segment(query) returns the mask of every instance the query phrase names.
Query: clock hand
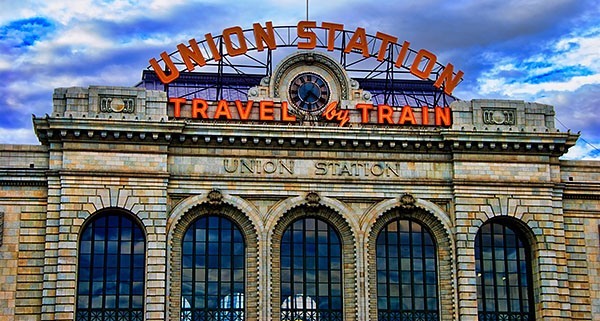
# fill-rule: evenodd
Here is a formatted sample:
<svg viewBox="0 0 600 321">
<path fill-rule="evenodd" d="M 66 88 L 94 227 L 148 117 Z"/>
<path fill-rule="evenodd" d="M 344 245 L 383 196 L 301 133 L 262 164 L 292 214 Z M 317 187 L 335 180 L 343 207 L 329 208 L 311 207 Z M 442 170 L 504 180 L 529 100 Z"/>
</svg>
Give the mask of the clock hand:
<svg viewBox="0 0 600 321">
<path fill-rule="evenodd" d="M 318 99 L 320 95 L 320 91 L 318 87 L 314 84 L 312 84 L 312 87 L 310 91 L 311 95 L 316 99 Z"/>
<path fill-rule="evenodd" d="M 305 84 L 303 87 L 304 91 L 302 95 L 303 99 L 303 100 L 307 101 L 310 97 L 312 94 L 312 88 L 308 87 L 312 84 Z"/>
</svg>

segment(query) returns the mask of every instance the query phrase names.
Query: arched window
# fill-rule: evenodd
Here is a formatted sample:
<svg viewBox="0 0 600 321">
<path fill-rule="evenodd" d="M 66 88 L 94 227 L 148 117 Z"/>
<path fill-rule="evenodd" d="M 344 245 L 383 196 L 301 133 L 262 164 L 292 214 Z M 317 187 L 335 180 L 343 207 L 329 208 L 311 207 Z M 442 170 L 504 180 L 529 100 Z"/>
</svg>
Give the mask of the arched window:
<svg viewBox="0 0 600 321">
<path fill-rule="evenodd" d="M 300 218 L 287 227 L 282 236 L 280 257 L 281 261 L 281 296 L 280 300 L 282 321 L 310 320 L 329 321 L 335 321 L 342 320 L 342 248 L 339 235 L 330 224 L 317 218 Z"/>
<path fill-rule="evenodd" d="M 439 313 L 436 247 L 430 232 L 418 222 L 408 219 L 398 218 L 387 224 L 380 232 L 377 238 L 376 249 L 377 289 L 377 308 L 379 321 L 396 320 L 408 320 L 439 321 Z"/>
<path fill-rule="evenodd" d="M 480 228 L 475 241 L 475 249 L 479 320 L 534 320 L 533 297 L 531 286 L 532 282 L 529 246 L 523 235 L 504 222 L 500 221 L 494 221 L 485 224 Z"/>
<path fill-rule="evenodd" d="M 237 321 L 244 320 L 245 296 L 245 243 L 242 233 L 235 223 L 225 217 L 211 215 L 200 217 L 190 225 L 184 235 L 182 246 L 181 303 L 181 321 L 202 320 L 220 320 Z"/>
<path fill-rule="evenodd" d="M 77 301 L 76 320 L 80 321 L 103 320 L 143 321 L 145 266 L 145 237 L 141 228 L 127 215 L 113 211 L 97 214 L 83 229 L 80 237 L 78 261 L 77 288 Z"/>
</svg>

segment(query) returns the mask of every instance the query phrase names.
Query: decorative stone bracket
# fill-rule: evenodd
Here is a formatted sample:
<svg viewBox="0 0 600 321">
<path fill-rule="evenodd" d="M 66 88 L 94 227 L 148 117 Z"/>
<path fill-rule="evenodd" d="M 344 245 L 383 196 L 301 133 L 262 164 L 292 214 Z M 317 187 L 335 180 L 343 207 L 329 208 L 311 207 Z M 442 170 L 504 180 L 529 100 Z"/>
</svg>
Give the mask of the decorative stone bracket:
<svg viewBox="0 0 600 321">
<path fill-rule="evenodd" d="M 320 205 L 321 198 L 320 197 L 316 192 L 309 192 L 306 196 L 305 200 L 306 200 L 307 205 L 310 207 L 316 207 Z"/>
<path fill-rule="evenodd" d="M 218 205 L 222 204 L 223 200 L 223 196 L 221 192 L 219 190 L 213 189 L 213 190 L 209 192 L 207 196 L 208 200 L 208 203 L 211 205 Z"/>
<path fill-rule="evenodd" d="M 415 205 L 416 199 L 411 194 L 405 193 L 399 198 L 400 207 L 407 209 L 411 209 L 415 207 Z"/>
</svg>

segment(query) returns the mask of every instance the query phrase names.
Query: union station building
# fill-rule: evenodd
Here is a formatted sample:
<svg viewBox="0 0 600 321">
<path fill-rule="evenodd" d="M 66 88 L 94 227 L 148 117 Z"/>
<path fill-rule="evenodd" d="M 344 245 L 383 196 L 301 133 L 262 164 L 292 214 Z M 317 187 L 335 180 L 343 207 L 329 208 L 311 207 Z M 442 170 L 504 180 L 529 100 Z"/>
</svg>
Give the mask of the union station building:
<svg viewBox="0 0 600 321">
<path fill-rule="evenodd" d="M 0 320 L 257 321 L 401 321 L 600 320 L 600 162 L 561 160 L 579 135 L 556 129 L 553 106 L 510 100 L 461 100 L 451 95 L 464 74 L 452 64 L 442 65 L 431 51 L 411 49 L 409 43 L 387 34 L 368 35 L 363 28 L 347 31 L 342 24 L 303 21 L 296 26 L 276 27 L 269 23 L 244 30 L 235 26 L 177 46 L 177 51 L 152 60 L 135 87 L 88 86 L 55 89 L 47 115 L 32 116 L 39 145 L 0 145 Z"/>
</svg>

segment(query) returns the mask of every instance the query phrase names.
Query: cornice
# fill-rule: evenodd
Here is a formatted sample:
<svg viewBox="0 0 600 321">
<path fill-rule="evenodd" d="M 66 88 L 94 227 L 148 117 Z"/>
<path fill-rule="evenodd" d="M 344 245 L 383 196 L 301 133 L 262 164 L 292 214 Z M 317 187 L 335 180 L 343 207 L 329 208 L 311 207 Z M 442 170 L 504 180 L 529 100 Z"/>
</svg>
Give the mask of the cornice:
<svg viewBox="0 0 600 321">
<path fill-rule="evenodd" d="M 2 179 L 0 179 L 0 186 L 47 186 L 48 182 L 46 178 L 45 172 L 41 173 L 33 173 L 25 171 L 10 171 L 2 170 L 0 172 L 0 176 L 2 176 Z"/>
<path fill-rule="evenodd" d="M 115 177 L 124 177 L 133 178 L 150 179 L 154 180 L 157 179 L 161 179 L 166 180 L 170 178 L 170 173 L 160 172 L 134 171 L 133 170 L 127 171 L 105 171 L 107 170 L 90 172 L 89 170 L 71 170 L 73 169 L 62 170 L 62 169 L 57 171 L 52 171 L 52 174 L 57 176 L 64 177 L 106 177 L 110 178 Z"/>
<path fill-rule="evenodd" d="M 42 143 L 73 140 L 82 141 L 95 141 L 95 140 L 115 142 L 124 141 L 134 141 L 138 142 L 147 140 L 154 143 L 164 141 L 168 142 L 173 134 L 181 133 L 184 123 L 179 121 L 165 121 L 163 118 L 157 121 L 149 120 L 102 119 L 70 118 L 52 118 L 46 115 L 44 118 L 33 118 L 34 128 L 36 134 Z"/>
<path fill-rule="evenodd" d="M 320 126 L 308 126 L 299 124 L 247 123 L 215 121 L 193 122 L 178 120 L 128 120 L 53 118 L 34 118 L 34 124 L 37 135 L 43 143 L 71 141 L 86 142 L 125 143 L 129 142 L 142 144 L 147 143 L 174 146 L 187 146 L 206 145 L 225 148 L 268 148 L 352 150 L 383 150 L 390 152 L 487 153 L 524 154 L 560 156 L 576 143 L 578 136 L 569 132 L 501 131 L 464 129 L 460 130 L 431 127 L 378 127 L 356 124 L 350 127 Z"/>
<path fill-rule="evenodd" d="M 585 197 L 590 196 L 597 196 L 600 200 L 600 182 L 591 182 L 565 182 L 564 191 L 565 198 L 568 194 L 570 198 L 575 198 L 580 195 L 584 195 Z"/>
</svg>

